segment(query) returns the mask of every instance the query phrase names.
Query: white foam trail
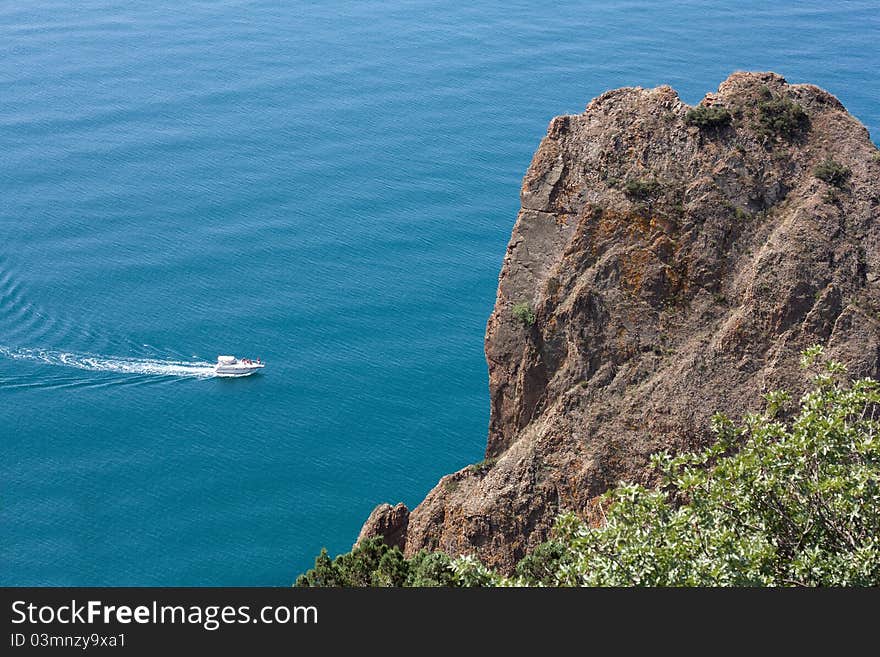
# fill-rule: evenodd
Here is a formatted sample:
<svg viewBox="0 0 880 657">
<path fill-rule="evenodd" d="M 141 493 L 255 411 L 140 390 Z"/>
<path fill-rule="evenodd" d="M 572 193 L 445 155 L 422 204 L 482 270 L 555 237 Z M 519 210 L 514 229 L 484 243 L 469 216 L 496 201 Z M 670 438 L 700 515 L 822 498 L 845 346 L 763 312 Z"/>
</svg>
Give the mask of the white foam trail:
<svg viewBox="0 0 880 657">
<path fill-rule="evenodd" d="M 71 367 L 83 370 L 125 374 L 206 378 L 215 376 L 213 363 L 199 361 L 184 361 L 153 359 L 142 359 L 119 357 L 109 357 L 51 350 L 25 348 L 13 349 L 0 345 L 0 355 L 12 359 L 46 363 L 50 365 Z"/>
</svg>

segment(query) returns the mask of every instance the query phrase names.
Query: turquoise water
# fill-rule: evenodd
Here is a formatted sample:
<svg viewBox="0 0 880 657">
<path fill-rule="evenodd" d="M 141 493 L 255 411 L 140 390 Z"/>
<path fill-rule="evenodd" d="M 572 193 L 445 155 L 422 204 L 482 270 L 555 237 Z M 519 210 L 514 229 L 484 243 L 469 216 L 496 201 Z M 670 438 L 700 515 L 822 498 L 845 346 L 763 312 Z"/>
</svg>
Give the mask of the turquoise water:
<svg viewBox="0 0 880 657">
<path fill-rule="evenodd" d="M 509 233 L 516 215 L 520 180 L 552 115 L 579 112 L 593 96 L 617 86 L 672 84 L 692 104 L 735 69 L 771 70 L 830 89 L 876 135 L 880 126 L 880 13 L 876 2 L 716 3 L 348 2 L 124 2 L 66 1 L 0 4 L 0 442 L 0 583 L 22 585 L 287 585 L 324 544 L 334 553 L 348 548 L 372 506 L 381 501 L 417 503 L 442 475 L 482 458 L 489 409 L 482 339 Z M 211 378 L 206 364 L 222 352 L 264 358 L 265 373 L 239 381 Z"/>
</svg>

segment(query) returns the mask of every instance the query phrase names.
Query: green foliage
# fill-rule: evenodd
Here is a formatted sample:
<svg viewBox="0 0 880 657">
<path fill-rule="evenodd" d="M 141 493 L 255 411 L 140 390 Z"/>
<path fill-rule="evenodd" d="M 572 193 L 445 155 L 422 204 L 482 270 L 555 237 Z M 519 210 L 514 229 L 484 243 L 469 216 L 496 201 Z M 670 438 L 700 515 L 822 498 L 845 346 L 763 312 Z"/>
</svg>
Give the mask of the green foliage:
<svg viewBox="0 0 880 657">
<path fill-rule="evenodd" d="M 444 553 L 421 551 L 407 561 L 398 547 L 389 548 L 381 538 L 372 538 L 362 542 L 349 553 L 342 554 L 331 560 L 324 548 L 316 559 L 314 567 L 298 577 L 294 587 L 438 587 L 489 586 L 500 584 L 503 580 L 500 576 L 484 567 L 479 561 L 472 557 L 461 557 L 454 560 Z"/>
<path fill-rule="evenodd" d="M 773 97 L 770 93 L 770 97 L 758 103 L 758 117 L 759 121 L 758 132 L 766 137 L 780 137 L 791 140 L 800 136 L 809 129 L 810 123 L 808 115 L 802 107 L 785 96 Z"/>
<path fill-rule="evenodd" d="M 468 466 L 468 470 L 473 473 L 478 473 L 484 470 L 484 469 L 488 469 L 494 466 L 498 460 L 497 457 L 490 457 L 482 460 L 482 461 L 472 464 Z"/>
<path fill-rule="evenodd" d="M 655 180 L 628 180 L 624 186 L 624 193 L 631 198 L 641 200 L 645 200 L 654 197 L 660 192 L 662 188 L 659 182 Z"/>
<path fill-rule="evenodd" d="M 401 586 L 406 579 L 407 571 L 401 572 L 401 563 L 405 564 L 402 553 L 397 547 L 389 548 L 380 537 L 364 540 L 350 552 L 338 556 L 331 561 L 326 550 L 322 549 L 315 561 L 315 566 L 297 578 L 294 586 L 301 587 L 357 587 L 380 586 Z"/>
<path fill-rule="evenodd" d="M 839 188 L 843 188 L 850 177 L 851 173 L 850 169 L 830 158 L 827 158 L 814 168 L 813 173 L 815 177 L 827 183 Z"/>
<path fill-rule="evenodd" d="M 511 307 L 511 312 L 514 318 L 518 321 L 525 327 L 530 327 L 536 322 L 536 316 L 531 306 L 526 300 L 515 304 Z"/>
<path fill-rule="evenodd" d="M 635 484 L 621 485 L 606 496 L 610 506 L 604 526 L 592 529 L 572 514 L 561 517 L 556 526 L 556 540 L 566 547 L 552 581 L 559 585 L 736 586 L 877 586 L 880 582 L 880 423 L 875 417 L 880 406 L 880 383 L 866 378 L 845 386 L 835 381 L 846 368 L 832 361 L 814 378 L 815 389 L 802 398 L 799 413 L 785 423 L 773 418 L 773 413 L 748 416 L 740 427 L 719 414 L 712 422 L 718 441 L 703 452 L 676 456 L 661 454 L 653 460 L 663 474 L 662 485 L 654 491 Z M 548 575 L 536 578 L 523 571 L 516 584 L 547 583 Z M 804 352 L 804 364 L 811 367 L 822 354 L 819 347 Z M 785 394 L 769 395 L 774 405 L 786 402 Z"/>
<path fill-rule="evenodd" d="M 747 221 L 752 219 L 752 215 L 743 209 L 738 206 L 734 208 L 734 215 L 737 220 L 743 222 Z"/>
<path fill-rule="evenodd" d="M 728 109 L 720 106 L 706 106 L 700 105 L 688 111 L 685 117 L 685 124 L 690 125 L 697 126 L 701 129 L 719 128 L 731 124 L 732 117 Z"/>
<path fill-rule="evenodd" d="M 776 417 L 779 413 L 781 411 L 786 409 L 790 403 L 791 397 L 789 393 L 785 391 L 780 390 L 776 391 L 772 391 L 764 395 L 764 397 L 767 403 L 766 412 L 767 416 L 771 418 Z"/>
<path fill-rule="evenodd" d="M 320 554 L 316 557 L 314 567 L 310 570 L 298 577 L 295 583 L 296 587 L 338 587 L 344 585 L 338 576 L 338 571 L 329 557 L 326 548 L 322 548 Z"/>
<path fill-rule="evenodd" d="M 484 566 L 477 558 L 472 555 L 465 555 L 452 561 L 451 566 L 454 576 L 456 586 L 469 587 L 487 587 L 500 585 L 504 582 L 504 578 Z"/>
<path fill-rule="evenodd" d="M 820 345 L 816 344 L 803 351 L 800 356 L 800 365 L 803 369 L 807 369 L 814 365 L 817 361 L 824 353 L 824 348 Z"/>
<path fill-rule="evenodd" d="M 533 551 L 521 559 L 516 566 L 515 575 L 521 582 L 531 585 L 553 586 L 556 582 L 556 575 L 562 566 L 568 552 L 565 544 L 555 540 L 551 540 L 541 544 Z"/>
<path fill-rule="evenodd" d="M 456 585 L 456 577 L 451 567 L 452 559 L 443 552 L 429 552 L 422 550 L 409 561 L 410 571 L 406 581 L 406 586 L 415 587 L 451 587 Z"/>
<path fill-rule="evenodd" d="M 880 162 L 880 151 L 876 151 L 872 154 L 871 158 L 871 162 Z"/>
<path fill-rule="evenodd" d="M 408 564 L 399 548 L 395 547 L 384 553 L 380 560 L 377 568 L 373 571 L 370 582 L 372 586 L 385 587 L 401 587 L 405 585 L 410 575 L 410 569 Z"/>
</svg>

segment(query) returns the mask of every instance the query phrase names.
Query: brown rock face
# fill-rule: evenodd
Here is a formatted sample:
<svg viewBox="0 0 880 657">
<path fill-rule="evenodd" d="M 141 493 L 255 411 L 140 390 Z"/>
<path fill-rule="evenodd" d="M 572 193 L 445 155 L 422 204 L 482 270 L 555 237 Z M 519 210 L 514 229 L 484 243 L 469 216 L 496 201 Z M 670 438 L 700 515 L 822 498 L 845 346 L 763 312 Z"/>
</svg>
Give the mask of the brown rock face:
<svg viewBox="0 0 880 657">
<path fill-rule="evenodd" d="M 372 512 L 363 526 L 355 543 L 354 548 L 365 539 L 376 537 L 381 537 L 388 546 L 392 547 L 396 546 L 402 549 L 404 546 L 410 512 L 402 502 L 392 507 L 390 504 L 385 503 L 377 506 Z"/>
<path fill-rule="evenodd" d="M 496 304 L 487 326 L 485 347 L 489 370 L 491 409 L 486 464 L 445 476 L 409 517 L 405 551 L 410 556 L 422 548 L 475 554 L 486 564 L 507 571 L 531 548 L 546 539 L 559 510 L 588 511 L 594 498 L 622 479 L 651 483 L 650 454 L 699 447 L 709 439 L 709 419 L 718 410 L 734 417 L 763 407 L 762 394 L 780 387 L 798 395 L 808 382 L 798 365 L 798 353 L 812 343 L 824 344 L 829 355 L 847 364 L 852 375 L 880 375 L 880 157 L 865 128 L 830 94 L 812 85 L 791 85 L 772 73 L 735 73 L 702 103 L 728 109 L 731 120 L 701 127 L 686 119 L 689 109 L 670 87 L 617 89 L 594 99 L 581 115 L 554 118 L 522 183 L 521 207 L 500 274 Z M 816 166 L 829 157 L 850 170 L 833 184 L 816 177 Z M 512 311 L 523 303 L 534 312 L 535 322 Z"/>
</svg>

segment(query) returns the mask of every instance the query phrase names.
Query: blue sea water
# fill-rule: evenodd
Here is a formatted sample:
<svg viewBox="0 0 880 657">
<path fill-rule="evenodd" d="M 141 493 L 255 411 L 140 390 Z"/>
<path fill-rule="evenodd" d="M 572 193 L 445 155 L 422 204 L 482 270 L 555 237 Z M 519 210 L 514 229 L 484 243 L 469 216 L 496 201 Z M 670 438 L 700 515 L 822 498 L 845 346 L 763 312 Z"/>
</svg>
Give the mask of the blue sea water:
<svg viewBox="0 0 880 657">
<path fill-rule="evenodd" d="M 481 340 L 518 201 L 520 180 L 552 116 L 580 112 L 591 98 L 612 87 L 669 83 L 693 104 L 736 69 L 775 70 L 794 82 L 813 82 L 833 92 L 876 135 L 880 127 L 880 9 L 877 2 L 530 2 L 324 1 L 320 2 L 32 0 L 0 4 L 0 581 L 14 585 L 285 585 L 325 546 L 335 553 L 348 549 L 366 515 L 378 501 L 417 503 L 442 475 L 482 458 L 489 405 Z M 264 358 L 269 367 L 259 376 L 235 380 L 211 378 L 206 363 L 225 353 Z"/>
</svg>

